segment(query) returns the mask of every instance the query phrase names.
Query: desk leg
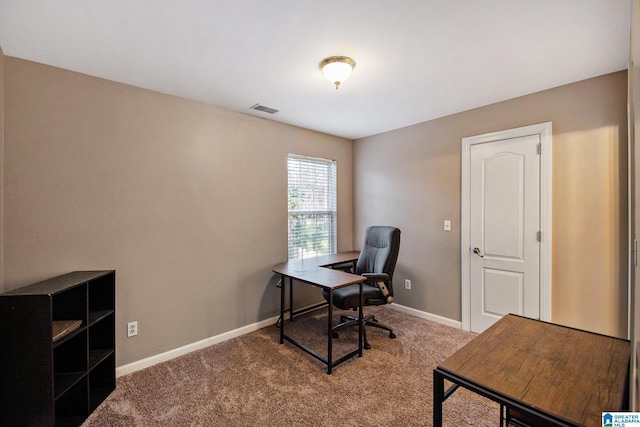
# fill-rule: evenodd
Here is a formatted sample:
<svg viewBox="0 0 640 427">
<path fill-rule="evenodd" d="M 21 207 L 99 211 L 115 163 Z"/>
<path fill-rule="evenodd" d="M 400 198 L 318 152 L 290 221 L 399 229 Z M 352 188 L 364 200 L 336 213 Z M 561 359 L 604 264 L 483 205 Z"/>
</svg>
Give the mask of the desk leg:
<svg viewBox="0 0 640 427">
<path fill-rule="evenodd" d="M 281 285 L 280 308 L 280 336 L 279 340 L 280 344 L 284 344 L 284 326 L 285 322 L 284 313 L 285 312 L 284 308 L 285 304 L 285 295 L 286 279 L 284 275 L 281 275 Z"/>
<path fill-rule="evenodd" d="M 333 290 L 329 289 L 328 314 L 328 344 L 327 355 L 328 353 L 327 359 L 328 365 L 327 374 L 332 374 L 332 351 L 333 329 L 332 325 L 333 305 Z"/>
<path fill-rule="evenodd" d="M 363 296 L 364 282 L 361 281 L 359 284 L 359 315 L 358 313 L 359 321 L 358 329 L 359 333 L 359 348 L 358 346 L 359 353 L 359 357 L 362 357 L 363 349 L 363 330 L 364 326 L 363 313 L 363 308 L 364 300 Z"/>
<path fill-rule="evenodd" d="M 290 283 L 289 290 L 289 309 L 288 309 L 290 317 L 290 321 L 294 321 L 293 308 L 293 278 L 289 278 Z"/>
<path fill-rule="evenodd" d="M 442 427 L 442 406 L 444 399 L 444 377 L 434 370 L 433 375 L 433 427 Z"/>
</svg>

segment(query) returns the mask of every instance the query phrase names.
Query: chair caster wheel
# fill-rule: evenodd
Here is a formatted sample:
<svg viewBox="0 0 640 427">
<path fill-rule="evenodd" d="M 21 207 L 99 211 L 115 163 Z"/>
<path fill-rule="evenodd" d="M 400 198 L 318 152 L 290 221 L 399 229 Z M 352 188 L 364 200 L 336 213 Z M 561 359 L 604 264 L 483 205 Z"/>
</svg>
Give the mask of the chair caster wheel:
<svg viewBox="0 0 640 427">
<path fill-rule="evenodd" d="M 339 336 L 337 332 L 333 332 L 332 335 L 333 338 L 338 338 Z"/>
<path fill-rule="evenodd" d="M 396 337 L 396 335 L 392 332 L 390 332 L 389 335 L 390 338 L 395 339 Z"/>
<path fill-rule="evenodd" d="M 365 350 L 370 350 L 371 348 L 370 344 L 368 343 L 364 343 L 364 346 L 363 346 Z"/>
</svg>

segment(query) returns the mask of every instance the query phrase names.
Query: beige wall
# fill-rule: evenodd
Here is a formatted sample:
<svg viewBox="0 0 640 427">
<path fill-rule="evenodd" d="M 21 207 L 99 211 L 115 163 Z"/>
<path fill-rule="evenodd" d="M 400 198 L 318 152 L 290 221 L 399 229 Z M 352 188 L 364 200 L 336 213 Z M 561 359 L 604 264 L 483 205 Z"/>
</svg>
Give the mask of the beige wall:
<svg viewBox="0 0 640 427">
<path fill-rule="evenodd" d="M 121 365 L 207 338 L 275 315 L 279 308 L 279 294 L 272 279 L 271 266 L 287 258 L 286 156 L 288 152 L 337 159 L 338 168 L 338 250 L 352 250 L 352 142 L 342 139 L 170 96 L 6 56 L 5 61 L 5 248 L 4 265 L 7 290 L 58 274 L 81 269 L 117 269 L 117 365 Z M 139 322 L 139 336 L 126 339 L 126 323 L 135 320 Z"/>
<path fill-rule="evenodd" d="M 371 224 L 393 224 L 402 228 L 402 242 L 395 281 L 396 303 L 455 320 L 461 320 L 460 261 L 460 193 L 461 138 L 550 121 L 553 127 L 553 244 L 552 321 L 622 337 L 627 336 L 627 190 L 626 171 L 627 165 L 626 72 L 618 72 L 431 121 L 356 141 L 354 148 L 354 226 L 356 243 L 362 239 L 362 229 Z M 443 232 L 444 219 L 452 219 L 453 231 Z M 412 280 L 412 290 L 406 291 L 402 285 L 406 277 Z"/>
</svg>

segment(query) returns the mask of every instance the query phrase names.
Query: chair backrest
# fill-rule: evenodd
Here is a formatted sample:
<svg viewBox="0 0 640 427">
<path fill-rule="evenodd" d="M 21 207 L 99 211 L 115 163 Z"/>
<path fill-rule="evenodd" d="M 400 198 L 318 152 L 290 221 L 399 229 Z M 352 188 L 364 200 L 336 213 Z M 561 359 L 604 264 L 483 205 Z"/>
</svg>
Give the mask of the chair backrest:
<svg viewBox="0 0 640 427">
<path fill-rule="evenodd" d="M 355 274 L 372 273 L 385 273 L 389 275 L 389 282 L 387 286 L 391 295 L 393 295 L 392 279 L 396 264 L 400 245 L 400 229 L 390 226 L 369 226 L 365 232 L 365 240 L 358 260 L 356 266 Z"/>
</svg>

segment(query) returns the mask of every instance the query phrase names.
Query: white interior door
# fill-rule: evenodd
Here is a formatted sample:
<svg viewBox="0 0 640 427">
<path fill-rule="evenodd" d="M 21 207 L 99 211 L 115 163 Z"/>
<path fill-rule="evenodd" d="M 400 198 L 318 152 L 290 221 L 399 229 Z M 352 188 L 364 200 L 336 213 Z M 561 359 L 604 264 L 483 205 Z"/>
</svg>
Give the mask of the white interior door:
<svg viewBox="0 0 640 427">
<path fill-rule="evenodd" d="M 479 139 L 468 144 L 468 170 L 463 185 L 468 185 L 466 212 L 464 216 L 468 222 L 467 234 L 463 239 L 462 251 L 469 251 L 463 258 L 463 269 L 468 269 L 462 280 L 468 280 L 468 297 L 468 307 L 462 307 L 469 310 L 467 330 L 482 332 L 508 312 L 532 318 L 541 318 L 541 239 L 543 230 L 541 211 L 541 133 L 525 132 L 521 135 L 506 130 L 504 135 L 494 134 L 492 138 Z M 463 315 L 463 329 L 466 323 Z"/>
</svg>

